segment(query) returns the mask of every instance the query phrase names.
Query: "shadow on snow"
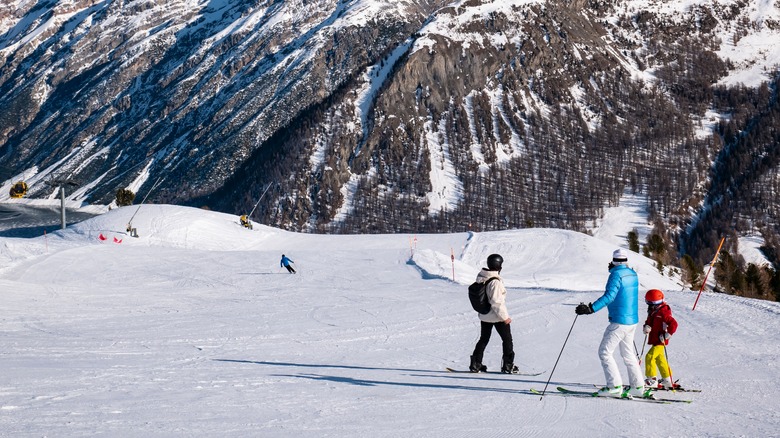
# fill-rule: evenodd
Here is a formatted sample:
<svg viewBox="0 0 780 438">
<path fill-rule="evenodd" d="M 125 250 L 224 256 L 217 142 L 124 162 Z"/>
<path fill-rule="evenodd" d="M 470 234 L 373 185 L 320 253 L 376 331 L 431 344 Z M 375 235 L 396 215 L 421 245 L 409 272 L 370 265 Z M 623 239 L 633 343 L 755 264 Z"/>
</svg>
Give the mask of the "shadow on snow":
<svg viewBox="0 0 780 438">
<path fill-rule="evenodd" d="M 429 370 L 398 368 L 374 367 L 347 365 L 315 364 L 242 360 L 236 359 L 211 359 L 218 362 L 237 363 L 281 367 L 358 370 L 379 371 L 390 371 L 408 373 L 406 376 L 418 378 L 433 378 L 446 379 L 450 382 L 464 380 L 493 383 L 500 382 L 508 384 L 513 383 L 522 383 L 536 385 L 540 391 L 545 384 L 546 380 L 535 380 L 512 378 L 508 375 L 472 374 L 453 374 L 445 370 Z M 360 378 L 307 373 L 299 374 L 279 374 L 274 376 L 334 382 L 359 386 L 393 386 L 419 388 L 453 389 L 470 391 L 512 393 L 539 396 L 528 389 L 520 389 L 497 387 L 487 387 L 473 386 L 457 383 L 425 383 L 364 379 Z M 550 382 L 550 387 L 561 386 L 577 386 L 594 387 L 590 384 L 566 382 Z"/>
</svg>

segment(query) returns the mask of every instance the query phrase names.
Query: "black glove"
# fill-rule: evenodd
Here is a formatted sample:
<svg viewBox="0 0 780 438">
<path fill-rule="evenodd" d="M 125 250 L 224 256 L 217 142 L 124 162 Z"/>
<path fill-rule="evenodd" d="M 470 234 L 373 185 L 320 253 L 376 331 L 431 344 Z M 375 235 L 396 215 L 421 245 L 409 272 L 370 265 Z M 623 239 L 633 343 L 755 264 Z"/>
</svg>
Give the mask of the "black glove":
<svg viewBox="0 0 780 438">
<path fill-rule="evenodd" d="M 578 315 L 586 315 L 594 313 L 592 306 L 592 303 L 587 305 L 583 303 L 581 303 L 576 307 L 575 312 Z"/>
</svg>

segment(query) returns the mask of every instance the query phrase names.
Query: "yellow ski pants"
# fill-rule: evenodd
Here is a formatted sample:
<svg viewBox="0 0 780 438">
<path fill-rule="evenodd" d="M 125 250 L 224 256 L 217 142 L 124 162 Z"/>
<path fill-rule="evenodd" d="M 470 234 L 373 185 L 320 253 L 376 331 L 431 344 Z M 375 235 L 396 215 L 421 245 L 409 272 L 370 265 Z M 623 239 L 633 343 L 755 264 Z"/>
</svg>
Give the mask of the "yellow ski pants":
<svg viewBox="0 0 780 438">
<path fill-rule="evenodd" d="M 671 371 L 667 361 L 663 345 L 656 345 L 651 347 L 645 357 L 645 374 L 648 378 L 657 376 L 656 368 L 659 371 L 662 378 L 667 378 L 671 376 Z"/>
</svg>

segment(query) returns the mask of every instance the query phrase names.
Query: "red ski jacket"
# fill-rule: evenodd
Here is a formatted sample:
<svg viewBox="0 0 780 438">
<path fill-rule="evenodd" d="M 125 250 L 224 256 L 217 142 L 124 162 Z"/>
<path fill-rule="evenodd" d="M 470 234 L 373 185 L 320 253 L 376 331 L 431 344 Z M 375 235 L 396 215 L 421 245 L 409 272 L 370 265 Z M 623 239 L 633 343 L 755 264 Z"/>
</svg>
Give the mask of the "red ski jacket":
<svg viewBox="0 0 780 438">
<path fill-rule="evenodd" d="M 672 335 L 676 332 L 678 325 L 677 321 L 673 318 L 670 306 L 664 302 L 655 309 L 651 311 L 649 307 L 648 312 L 648 317 L 644 324 L 650 326 L 651 330 L 648 336 L 648 345 L 659 345 L 668 344 L 668 339 L 663 344 L 659 336 L 665 331 Z"/>
</svg>

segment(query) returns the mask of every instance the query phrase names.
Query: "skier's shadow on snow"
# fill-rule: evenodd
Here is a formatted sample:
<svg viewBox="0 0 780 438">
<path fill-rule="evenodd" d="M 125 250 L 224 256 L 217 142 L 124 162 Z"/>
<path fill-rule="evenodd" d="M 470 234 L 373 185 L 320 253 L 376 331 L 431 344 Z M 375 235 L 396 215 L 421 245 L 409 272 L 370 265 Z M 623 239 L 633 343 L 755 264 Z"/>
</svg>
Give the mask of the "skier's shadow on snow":
<svg viewBox="0 0 780 438">
<path fill-rule="evenodd" d="M 237 273 L 237 275 L 273 275 L 282 274 L 282 272 L 239 272 L 241 273 Z M 285 275 L 288 272 L 284 272 Z"/>
<path fill-rule="evenodd" d="M 451 389 L 485 392 L 518 393 L 533 395 L 535 394 L 528 390 L 501 387 L 492 387 L 470 386 L 459 384 L 442 384 L 428 383 L 406 382 L 398 382 L 386 380 L 374 380 L 337 376 L 331 376 L 312 374 L 299 374 L 297 375 L 276 375 L 279 377 L 291 377 L 321 381 L 325 381 L 348 384 L 358 386 L 392 386 L 418 388 Z M 422 377 L 431 377 L 429 374 Z M 487 379 L 495 381 L 500 379 Z"/>
<path fill-rule="evenodd" d="M 479 376 L 470 374 L 466 375 L 453 374 L 445 370 L 440 371 L 399 368 L 367 367 L 363 366 L 316 364 L 310 364 L 224 359 L 213 359 L 214 361 L 272 366 L 356 370 L 387 371 L 404 372 L 409 377 L 436 378 L 444 378 L 451 382 L 463 380 L 489 382 L 540 384 L 539 380 L 507 379 L 503 376 L 491 376 L 484 374 Z M 459 383 L 432 383 L 400 382 L 385 380 L 373 380 L 339 376 L 331 376 L 319 374 L 279 374 L 278 377 L 291 377 L 305 379 L 335 382 L 359 386 L 402 386 L 419 388 L 462 389 L 460 390 L 514 393 L 536 395 L 529 390 L 504 387 L 493 387 L 471 386 Z"/>
<path fill-rule="evenodd" d="M 394 368 L 368 367 L 361 366 L 343 365 L 313 364 L 294 363 L 280 362 L 256 361 L 229 359 L 212 359 L 215 361 L 224 362 L 241 363 L 261 365 L 272 366 L 297 367 L 310 368 L 322 368 L 345 369 L 395 371 L 414 372 L 434 372 L 429 370 L 406 369 Z"/>
</svg>

